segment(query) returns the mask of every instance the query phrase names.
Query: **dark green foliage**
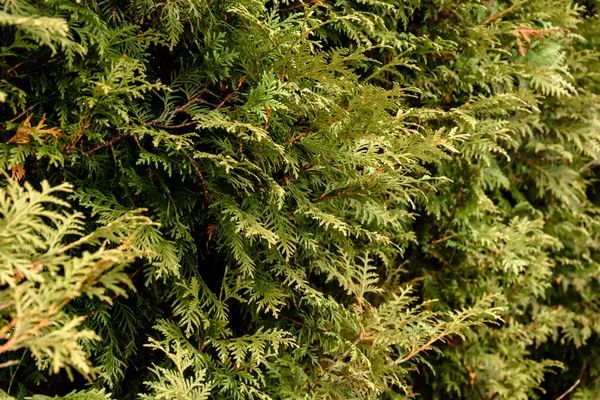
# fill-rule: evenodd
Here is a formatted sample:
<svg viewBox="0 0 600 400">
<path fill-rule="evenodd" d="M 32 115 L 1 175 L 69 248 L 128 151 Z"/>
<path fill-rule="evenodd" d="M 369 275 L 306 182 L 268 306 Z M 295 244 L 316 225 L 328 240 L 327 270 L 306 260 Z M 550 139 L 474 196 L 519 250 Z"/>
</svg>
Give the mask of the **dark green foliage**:
<svg viewBox="0 0 600 400">
<path fill-rule="evenodd" d="M 74 367 L 88 376 L 46 375 L 53 356 L 38 364 L 35 345 L 1 351 L 0 387 L 17 399 L 36 394 L 66 398 L 223 399 L 360 399 L 364 398 L 499 399 L 558 398 L 573 386 L 572 398 L 593 399 L 600 397 L 597 342 L 600 331 L 599 198 L 594 186 L 600 152 L 598 2 L 549 1 L 339 0 L 293 2 L 252 0 L 0 1 L 0 169 L 7 171 L 1 195 L 19 190 L 11 180 L 73 184 L 75 190 L 62 198 L 86 216 L 85 233 L 112 227 L 131 236 L 125 241 L 97 241 L 84 248 L 67 247 L 73 261 L 93 250 L 143 257 L 106 275 L 123 284 L 104 285 L 108 293 L 59 302 L 61 321 L 81 321 L 77 352 L 64 352 L 61 366 Z M 17 250 L 4 246 L 0 232 L 1 261 L 2 298 L 18 289 L 10 259 Z M 43 219 L 33 227 L 36 237 L 51 237 L 60 224 Z M 83 351 L 99 375 L 87 374 L 87 361 L 73 362 Z M 13 328 L 2 313 L 2 335 Z M 37 261 L 28 253 L 21 269 Z M 3 230 L 12 216 L 4 213 L 0 225 Z M 55 245 L 77 239 L 62 235 Z M 145 217 L 130 213 L 143 208 Z"/>
</svg>

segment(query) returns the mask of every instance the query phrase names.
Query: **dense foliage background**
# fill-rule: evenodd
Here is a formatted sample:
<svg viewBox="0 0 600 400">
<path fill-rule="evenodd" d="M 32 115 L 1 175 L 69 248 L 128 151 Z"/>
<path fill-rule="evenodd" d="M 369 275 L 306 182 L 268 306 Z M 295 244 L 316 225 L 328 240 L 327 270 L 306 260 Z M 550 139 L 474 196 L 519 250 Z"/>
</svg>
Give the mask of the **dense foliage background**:
<svg viewBox="0 0 600 400">
<path fill-rule="evenodd" d="M 595 187 L 600 151 L 599 93 L 600 75 L 597 0 L 321 0 L 289 1 L 239 0 L 0 0 L 0 170 L 0 389 L 3 398 L 128 399 L 530 399 L 600 399 L 600 264 L 600 195 Z"/>
</svg>

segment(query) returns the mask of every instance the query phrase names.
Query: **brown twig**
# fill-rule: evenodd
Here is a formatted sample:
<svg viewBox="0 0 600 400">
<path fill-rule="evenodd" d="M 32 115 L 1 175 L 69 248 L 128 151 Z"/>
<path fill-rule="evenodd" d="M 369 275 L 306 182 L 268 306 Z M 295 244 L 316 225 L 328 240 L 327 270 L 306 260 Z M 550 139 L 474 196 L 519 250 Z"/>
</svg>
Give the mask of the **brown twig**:
<svg viewBox="0 0 600 400">
<path fill-rule="evenodd" d="M 547 175 L 549 173 L 548 172 L 537 164 L 530 158 L 520 153 L 516 153 L 516 157 L 521 159 L 528 163 L 531 166 L 541 172 Z"/>
<path fill-rule="evenodd" d="M 262 129 L 266 131 L 270 121 L 272 110 L 272 108 L 269 108 L 267 104 L 264 104 L 265 114 L 266 112 L 266 118 L 265 122 Z"/>
<path fill-rule="evenodd" d="M 453 271 L 464 283 L 468 283 L 466 279 L 447 261 L 441 257 L 441 256 L 434 252 L 428 249 L 427 253 L 431 255 L 439 261 L 445 266 L 443 267 L 447 267 Z"/>
<path fill-rule="evenodd" d="M 561 400 L 564 398 L 576 388 L 579 384 L 581 380 L 579 378 L 571 387 L 556 399 L 557 400 Z"/>
<path fill-rule="evenodd" d="M 581 173 L 593 166 L 598 164 L 600 161 L 600 154 L 596 154 L 596 158 L 595 158 L 592 160 L 583 165 L 578 171 L 578 173 Z"/>
<path fill-rule="evenodd" d="M 435 245 L 447 240 L 448 240 L 458 235 L 456 232 L 452 232 L 451 234 L 445 237 L 438 239 L 432 241 L 431 244 Z"/>
<path fill-rule="evenodd" d="M 472 390 L 476 391 L 481 400 L 486 400 L 486 399 L 476 384 L 476 378 L 477 374 L 467 365 L 461 363 L 467 372 L 469 376 L 470 385 Z"/>
<path fill-rule="evenodd" d="M 352 109 L 352 107 L 348 107 L 343 111 L 334 116 L 332 119 L 328 120 L 328 125 L 331 125 L 341 117 L 345 113 L 347 113 L 351 111 Z"/>
<path fill-rule="evenodd" d="M 318 203 L 332 198 L 339 197 L 349 197 L 355 195 L 359 195 L 362 193 L 358 192 L 347 192 L 343 189 L 339 189 L 331 192 L 325 193 L 318 198 L 318 199 L 314 201 L 314 203 Z"/>
<path fill-rule="evenodd" d="M 9 75 L 15 70 L 20 67 L 23 63 L 22 61 L 21 63 L 19 63 L 14 66 L 8 70 L 7 70 L 6 74 Z"/>
<path fill-rule="evenodd" d="M 528 183 L 528 181 L 524 179 L 519 177 L 514 176 L 510 178 L 512 179 L 511 180 L 515 182 L 520 184 L 524 184 Z"/>
<path fill-rule="evenodd" d="M 183 105 L 167 113 L 170 115 L 177 113 L 183 112 L 187 112 L 187 110 L 186 109 L 192 105 L 200 103 L 211 104 L 204 100 L 201 96 L 206 93 L 207 93 L 212 95 L 216 97 L 216 95 L 206 88 L 206 87 L 200 91 L 195 97 L 191 99 Z"/>
<path fill-rule="evenodd" d="M 11 322 L 0 329 L 0 337 L 5 337 L 6 335 L 10 330 L 11 329 L 19 323 L 20 323 L 20 318 L 16 317 L 11 320 Z"/>
<path fill-rule="evenodd" d="M 129 275 L 129 279 L 131 280 L 145 268 L 145 266 L 143 265 L 130 274 Z M 111 298 L 111 302 L 115 300 L 115 299 L 120 296 L 118 294 L 114 294 Z M 95 314 L 95 312 L 91 312 L 90 314 L 86 315 L 86 318 L 90 316 Z M 125 285 L 121 285 L 121 288 L 124 289 L 125 287 Z"/>
<path fill-rule="evenodd" d="M 281 318 L 291 322 L 295 324 L 311 330 L 325 332 L 325 330 L 311 326 L 308 325 L 299 321 L 293 319 L 284 315 L 280 315 Z"/>
<path fill-rule="evenodd" d="M 297 172 L 296 177 L 296 178 L 301 175 L 313 169 L 310 165 L 305 165 Z M 290 175 L 276 180 L 277 183 L 284 183 L 289 186 L 289 183 L 292 178 L 295 179 L 292 175 Z M 262 184 L 255 187 L 255 190 L 259 190 L 264 188 L 268 186 L 267 182 Z"/>
<path fill-rule="evenodd" d="M 86 152 L 89 155 L 105 147 L 111 146 L 118 141 L 122 139 L 130 134 L 130 132 L 125 132 L 104 143 L 96 145 L 96 146 Z"/>
<path fill-rule="evenodd" d="M 363 179 L 363 183 L 369 182 L 377 176 L 381 174 L 388 166 L 386 165 L 380 167 L 372 174 Z"/>
<path fill-rule="evenodd" d="M 516 6 L 514 4 L 505 10 L 485 20 L 482 24 L 483 25 L 489 24 L 491 22 L 497 19 L 502 17 L 513 10 Z"/>
<path fill-rule="evenodd" d="M 236 88 L 232 92 L 228 94 L 222 102 L 217 105 L 212 104 L 201 98 L 202 95 L 206 93 L 210 94 L 216 97 L 216 95 L 206 88 L 202 89 L 195 97 L 189 100 L 181 106 L 168 112 L 167 114 L 171 115 L 184 112 L 189 114 L 186 108 L 198 103 L 203 103 L 215 106 L 215 110 L 221 109 L 226 103 L 230 101 L 232 96 L 237 92 L 238 92 L 246 77 L 244 74 L 239 80 Z M 167 125 L 158 122 L 158 119 L 154 119 L 145 125 L 165 129 L 178 129 L 190 127 L 198 124 L 198 121 L 194 121 L 173 125 Z"/>
<path fill-rule="evenodd" d="M 228 94 L 226 98 L 215 108 L 215 110 L 219 110 L 221 108 L 225 105 L 225 103 L 229 102 L 234 94 L 238 92 L 246 78 L 246 74 L 240 78 L 236 87 L 230 94 Z"/>
<path fill-rule="evenodd" d="M 344 189 L 338 189 L 333 191 L 325 193 L 318 198 L 315 202 L 316 203 L 332 198 L 337 197 L 347 197 L 355 195 L 359 195 L 363 193 L 359 192 L 348 192 Z M 364 183 L 368 182 L 385 171 L 388 166 L 389 165 L 385 165 L 380 167 L 372 174 L 364 178 L 362 181 Z"/>
<path fill-rule="evenodd" d="M 210 204 L 209 201 L 208 193 L 205 181 L 202 173 L 192 158 L 192 157 L 187 154 L 185 154 L 187 159 L 188 159 L 192 166 L 196 174 L 200 179 L 202 184 L 203 192 L 203 196 L 207 204 Z"/>
<path fill-rule="evenodd" d="M 37 332 L 41 329 L 51 324 L 51 317 L 59 311 L 64 305 L 72 299 L 65 299 L 69 301 L 64 300 L 59 307 L 52 308 L 49 312 L 49 316 L 41 320 L 33 327 L 27 330 L 20 336 L 14 336 L 12 337 L 0 347 L 0 354 L 2 354 L 10 349 L 10 348 L 17 343 L 27 339 L 28 337 Z"/>
<path fill-rule="evenodd" d="M 343 353 L 335 359 L 335 360 L 330 366 L 327 371 L 327 372 L 331 372 L 334 368 L 340 361 L 345 359 L 347 357 L 351 350 L 353 348 L 362 341 L 363 341 L 365 336 L 362 327 L 361 328 L 358 337 L 357 337 L 349 348 Z"/>
<path fill-rule="evenodd" d="M 15 337 L 13 337 L 10 339 L 1 346 L 0 347 L 0 354 L 2 354 L 7 351 L 14 345 L 16 341 Z"/>
<path fill-rule="evenodd" d="M 142 266 L 135 270 L 133 273 L 129 274 L 129 279 L 131 280 L 145 268 L 145 267 L 143 264 Z M 84 316 L 84 318 L 88 318 L 96 314 L 96 311 L 93 311 Z M 111 302 L 115 300 L 115 299 L 120 296 L 118 294 L 114 294 L 111 298 Z M 125 287 L 125 285 L 121 285 L 121 288 L 124 289 Z"/>
<path fill-rule="evenodd" d="M 65 148 L 64 152 L 67 152 L 74 148 L 83 135 L 84 132 L 90 121 L 90 119 L 89 115 L 85 115 L 82 119 L 80 123 L 80 127 L 75 137 L 71 143 Z"/>
<path fill-rule="evenodd" d="M 282 143 L 281 146 L 285 147 L 286 146 L 292 143 L 301 139 L 306 136 L 311 132 L 309 131 L 305 131 L 300 134 Z"/>
<path fill-rule="evenodd" d="M 421 352 L 431 350 L 431 345 L 449 335 L 449 333 L 443 333 L 431 339 L 425 344 L 417 349 L 413 345 L 409 354 L 404 357 L 392 361 L 387 365 L 391 366 L 398 365 L 405 362 L 410 360 Z"/>
<path fill-rule="evenodd" d="M 19 360 L 13 359 L 15 360 L 10 360 L 0 364 L 0 369 L 8 367 L 19 364 L 20 360 Z"/>
<path fill-rule="evenodd" d="M 41 64 L 41 66 L 45 66 L 51 63 L 55 62 L 59 60 L 59 57 L 56 57 L 52 58 L 45 62 Z"/>
<path fill-rule="evenodd" d="M 193 126 L 198 124 L 198 121 L 191 121 L 189 122 L 176 125 L 167 125 L 159 123 L 155 121 L 152 121 L 147 124 L 150 126 L 165 129 L 179 129 L 188 127 Z"/>
<path fill-rule="evenodd" d="M 301 175 L 312 170 L 314 168 L 313 167 L 309 165 L 305 165 L 297 172 L 295 177 L 289 176 L 276 180 L 277 183 L 285 183 L 287 186 L 292 178 L 296 179 Z"/>
<path fill-rule="evenodd" d="M 9 121 L 10 123 L 14 122 L 21 117 L 31 110 L 33 107 L 32 105 L 25 110 L 10 120 Z"/>
<path fill-rule="evenodd" d="M 185 113 L 189 114 L 187 108 L 195 104 L 202 103 L 212 105 L 216 107 L 216 105 L 208 102 L 202 98 L 203 94 L 207 93 L 215 97 L 217 96 L 206 87 L 209 84 L 205 84 L 205 86 L 194 98 L 190 99 L 184 104 L 177 108 L 168 112 L 167 114 L 171 115 L 179 113 Z M 167 129 L 176 129 L 191 126 L 198 123 L 195 121 L 177 125 L 168 125 L 159 123 L 157 118 L 147 123 L 147 125 L 160 128 Z"/>
</svg>

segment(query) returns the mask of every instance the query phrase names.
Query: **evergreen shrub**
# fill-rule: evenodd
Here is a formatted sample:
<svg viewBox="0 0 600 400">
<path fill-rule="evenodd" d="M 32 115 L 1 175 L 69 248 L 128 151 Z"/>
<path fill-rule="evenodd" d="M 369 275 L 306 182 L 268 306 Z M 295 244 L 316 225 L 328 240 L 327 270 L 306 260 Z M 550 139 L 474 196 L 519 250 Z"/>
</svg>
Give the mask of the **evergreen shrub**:
<svg viewBox="0 0 600 400">
<path fill-rule="evenodd" d="M 600 42 L 596 0 L 0 0 L 0 369 L 1 399 L 482 399 L 600 399 L 600 194 L 596 188 L 600 150 Z"/>
</svg>

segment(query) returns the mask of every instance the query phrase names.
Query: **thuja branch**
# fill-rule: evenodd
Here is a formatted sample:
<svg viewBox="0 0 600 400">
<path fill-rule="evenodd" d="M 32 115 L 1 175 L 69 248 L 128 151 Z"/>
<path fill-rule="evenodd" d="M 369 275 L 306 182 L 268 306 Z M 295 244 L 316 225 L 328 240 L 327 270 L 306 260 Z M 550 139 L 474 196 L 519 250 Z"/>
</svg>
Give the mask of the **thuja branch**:
<svg viewBox="0 0 600 400">
<path fill-rule="evenodd" d="M 0 364 L 0 369 L 12 366 L 19 364 L 20 361 L 15 359 L 14 360 L 10 360 L 6 362 Z"/>
<path fill-rule="evenodd" d="M 74 148 L 82 137 L 85 130 L 89 124 L 91 119 L 90 115 L 85 115 L 81 120 L 79 129 L 72 142 L 66 147 L 64 151 L 66 152 Z"/>
<path fill-rule="evenodd" d="M 205 182 L 204 177 L 201 171 L 195 162 L 192 157 L 187 154 L 184 153 L 186 157 L 192 166 L 196 174 L 199 178 L 201 180 L 203 192 L 203 196 L 205 200 L 207 205 L 210 204 L 208 194 L 207 187 Z"/>
<path fill-rule="evenodd" d="M 232 92 L 228 94 L 226 98 L 215 108 L 215 110 L 219 110 L 220 109 L 227 103 L 231 100 L 232 96 L 238 92 L 244 82 L 246 78 L 246 76 L 245 75 L 240 78 L 236 87 Z"/>
<path fill-rule="evenodd" d="M 153 127 L 165 129 L 178 129 L 185 128 L 197 125 L 199 121 L 192 121 L 180 124 L 172 125 L 170 125 L 162 124 L 156 121 L 151 121 L 151 122 L 147 124 Z"/>
<path fill-rule="evenodd" d="M 284 183 L 285 185 L 289 185 L 292 180 L 296 179 L 301 175 L 312 170 L 315 170 L 320 168 L 315 168 L 309 165 L 306 165 L 301 168 L 294 174 L 289 175 L 282 178 L 280 178 L 275 181 L 279 184 Z M 263 183 L 263 184 L 256 186 L 256 190 L 264 189 L 265 188 L 269 186 L 269 183 Z"/>
<path fill-rule="evenodd" d="M 97 145 L 91 149 L 86 152 L 89 156 L 90 155 L 99 150 L 106 147 L 111 147 L 117 142 L 127 136 L 131 134 L 131 132 L 127 131 L 115 137 L 107 142 L 100 144 Z"/>
<path fill-rule="evenodd" d="M 206 101 L 202 96 L 205 94 L 209 94 L 216 98 L 217 97 L 213 92 L 206 88 L 205 84 L 205 88 L 200 91 L 197 95 L 189 100 L 183 105 L 167 113 L 170 115 L 177 113 L 188 113 L 187 108 L 193 105 L 201 103 L 205 104 L 214 105 Z"/>
<path fill-rule="evenodd" d="M 459 279 L 465 283 L 468 283 L 466 279 L 447 261 L 444 259 L 439 255 L 433 251 L 428 249 L 427 253 L 431 255 L 443 264 L 444 268 L 448 268 L 454 272 Z M 437 244 L 434 244 L 434 246 L 438 247 Z"/>
<path fill-rule="evenodd" d="M 556 400 L 561 400 L 563 399 L 570 393 L 580 384 L 581 380 L 579 378 L 573 385 L 566 390 L 563 394 L 556 398 Z"/>
<path fill-rule="evenodd" d="M 376 331 L 372 331 L 367 333 L 365 333 L 361 325 L 359 334 L 350 347 L 349 347 L 340 356 L 336 357 L 335 361 L 331 364 L 327 371 L 328 372 L 332 372 L 335 367 L 348 356 L 352 349 L 356 347 L 360 343 L 366 341 L 370 341 L 374 340 L 373 335 Z"/>
<path fill-rule="evenodd" d="M 181 106 L 174 109 L 166 113 L 169 115 L 180 113 L 185 113 L 190 114 L 187 108 L 195 104 L 202 103 L 211 105 L 215 107 L 214 110 L 220 110 L 226 103 L 230 102 L 232 97 L 239 91 L 246 78 L 245 74 L 238 81 L 236 88 L 230 93 L 217 105 L 208 102 L 201 97 L 202 95 L 207 93 L 216 97 L 216 95 L 206 88 L 200 91 L 198 95 L 191 99 Z M 164 129 L 179 129 L 191 127 L 197 125 L 199 121 L 190 121 L 183 123 L 170 125 L 159 122 L 158 118 L 147 123 L 148 126 Z"/>
<path fill-rule="evenodd" d="M 284 315 L 280 315 L 281 318 L 293 323 L 294 324 L 295 324 L 314 331 L 327 332 L 323 329 L 311 326 L 291 318 Z"/>
<path fill-rule="evenodd" d="M 337 197 L 347 197 L 364 194 L 365 193 L 359 192 L 349 192 L 344 189 L 338 189 L 325 193 L 318 198 L 318 199 L 314 201 L 316 203 Z M 384 172 L 386 168 L 390 167 L 389 165 L 385 165 L 380 167 L 372 174 L 362 179 L 362 183 L 366 183 L 372 180 L 383 172 Z"/>
<path fill-rule="evenodd" d="M 408 361 L 420 353 L 424 351 L 431 350 L 431 346 L 436 342 L 441 340 L 447 336 L 448 336 L 452 333 L 445 332 L 431 339 L 425 344 L 417 348 L 413 345 L 410 352 L 405 356 L 392 361 L 387 365 L 392 366 L 401 364 Z"/>
<path fill-rule="evenodd" d="M 339 197 L 348 197 L 363 194 L 360 192 L 348 192 L 344 190 L 346 189 L 340 189 L 342 190 L 337 190 L 330 192 L 324 194 L 314 201 L 314 203 L 318 203 L 332 198 Z"/>
<path fill-rule="evenodd" d="M 532 167 L 546 175 L 548 175 L 548 173 L 545 169 L 538 165 L 535 161 L 521 153 L 516 153 L 516 157 L 521 159 L 528 163 Z"/>
<path fill-rule="evenodd" d="M 300 134 L 282 143 L 281 146 L 286 146 L 301 139 L 306 136 L 311 132 L 309 131 L 305 131 Z"/>
<path fill-rule="evenodd" d="M 488 24 L 497 19 L 502 17 L 512 11 L 516 6 L 517 5 L 513 5 L 511 6 L 505 10 L 485 20 L 482 24 L 483 25 L 484 25 Z"/>
</svg>

